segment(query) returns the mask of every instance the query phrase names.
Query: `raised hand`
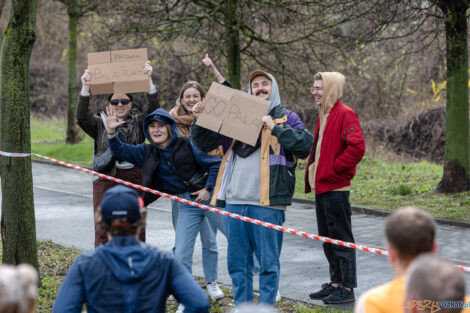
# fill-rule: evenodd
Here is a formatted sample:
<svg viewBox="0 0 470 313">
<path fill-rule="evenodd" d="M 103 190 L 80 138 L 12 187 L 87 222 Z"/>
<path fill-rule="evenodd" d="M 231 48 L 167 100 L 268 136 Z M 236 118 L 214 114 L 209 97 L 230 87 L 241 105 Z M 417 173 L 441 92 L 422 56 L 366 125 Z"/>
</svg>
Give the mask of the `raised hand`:
<svg viewBox="0 0 470 313">
<path fill-rule="evenodd" d="M 150 77 L 151 77 L 153 69 L 151 65 L 150 66 L 150 61 L 147 61 L 144 66 L 143 70 L 143 74 L 148 75 Z"/>
<path fill-rule="evenodd" d="M 202 61 L 204 65 L 210 69 L 213 69 L 214 67 L 214 65 L 212 61 L 209 57 L 208 54 L 205 54 L 205 56 L 203 60 Z"/>
<path fill-rule="evenodd" d="M 204 103 L 201 101 L 197 102 L 192 108 L 192 113 L 193 111 L 194 116 L 198 117 L 203 111 L 205 107 Z"/>
<path fill-rule="evenodd" d="M 113 133 L 115 133 L 115 129 L 121 125 L 125 123 L 125 121 L 120 121 L 122 122 L 117 121 L 117 117 L 116 114 L 111 105 L 106 106 L 106 114 L 103 110 L 101 113 L 105 118 L 107 127 L 108 129 L 108 134 Z"/>
<path fill-rule="evenodd" d="M 202 59 L 202 63 L 210 70 L 212 71 L 219 83 L 221 83 L 226 80 L 225 79 L 224 76 L 220 73 L 212 61 L 209 57 L 206 53 L 204 59 Z"/>
<path fill-rule="evenodd" d="M 84 73 L 81 77 L 81 79 L 82 85 L 86 85 L 88 86 L 90 82 L 91 78 L 90 73 L 88 69 L 85 69 Z"/>
</svg>

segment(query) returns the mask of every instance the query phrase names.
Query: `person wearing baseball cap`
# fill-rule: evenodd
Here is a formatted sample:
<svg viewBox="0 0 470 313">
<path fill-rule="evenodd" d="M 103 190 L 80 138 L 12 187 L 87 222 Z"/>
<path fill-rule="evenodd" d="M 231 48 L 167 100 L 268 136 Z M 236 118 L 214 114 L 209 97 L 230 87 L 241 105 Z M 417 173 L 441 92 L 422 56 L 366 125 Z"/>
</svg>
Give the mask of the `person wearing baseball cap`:
<svg viewBox="0 0 470 313">
<path fill-rule="evenodd" d="M 208 312 L 209 305 L 207 296 L 186 269 L 174 258 L 169 253 L 163 252 L 142 242 L 138 238 L 140 231 L 145 224 L 146 209 L 143 205 L 143 201 L 132 188 L 119 185 L 110 189 L 105 192 L 101 203 L 99 225 L 107 234 L 109 241 L 92 251 L 86 252 L 79 255 L 72 265 L 59 291 L 54 305 L 53 312 L 81 312 L 85 302 L 89 313 L 100 312 L 165 312 L 167 297 L 171 294 L 186 307 L 186 312 Z"/>
<path fill-rule="evenodd" d="M 211 204 L 220 207 L 225 207 L 226 211 L 279 225 L 284 224 L 286 207 L 291 204 L 295 183 L 295 170 L 297 158 L 307 157 L 314 138 L 296 114 L 282 106 L 277 82 L 271 74 L 258 69 L 250 75 L 249 94 L 270 102 L 267 114 L 261 119 L 264 124 L 256 144 L 252 146 L 201 127 L 193 123 L 191 129 L 192 139 L 201 150 L 211 154 L 218 153 L 223 157 L 215 186 Z M 270 306 L 274 305 L 278 289 L 280 274 L 280 256 L 283 238 L 283 233 L 257 225 L 226 217 L 225 222 L 228 236 L 227 265 L 232 281 L 235 305 L 238 307 L 245 303 L 253 301 L 253 251 L 260 263 L 259 284 L 260 302 Z M 194 107 L 193 112 L 197 115 L 203 111 L 204 104 L 200 103 Z"/>
</svg>

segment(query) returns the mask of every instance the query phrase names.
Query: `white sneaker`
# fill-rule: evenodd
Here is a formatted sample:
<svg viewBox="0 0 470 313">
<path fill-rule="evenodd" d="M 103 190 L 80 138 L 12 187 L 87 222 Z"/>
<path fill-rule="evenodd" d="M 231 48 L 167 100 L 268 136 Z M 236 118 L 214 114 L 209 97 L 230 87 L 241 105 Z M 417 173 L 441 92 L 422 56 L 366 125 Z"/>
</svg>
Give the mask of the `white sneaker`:
<svg viewBox="0 0 470 313">
<path fill-rule="evenodd" d="M 177 311 L 175 312 L 178 313 L 183 313 L 185 308 L 183 304 L 180 304 L 178 307 Z"/>
<path fill-rule="evenodd" d="M 277 294 L 275 300 L 275 302 L 277 302 L 281 301 L 281 295 L 278 289 Z"/>
<path fill-rule="evenodd" d="M 217 283 L 218 282 L 207 283 L 207 289 L 209 296 L 212 300 L 220 299 L 220 298 L 224 297 L 224 293 L 223 292 L 219 287 Z"/>
</svg>

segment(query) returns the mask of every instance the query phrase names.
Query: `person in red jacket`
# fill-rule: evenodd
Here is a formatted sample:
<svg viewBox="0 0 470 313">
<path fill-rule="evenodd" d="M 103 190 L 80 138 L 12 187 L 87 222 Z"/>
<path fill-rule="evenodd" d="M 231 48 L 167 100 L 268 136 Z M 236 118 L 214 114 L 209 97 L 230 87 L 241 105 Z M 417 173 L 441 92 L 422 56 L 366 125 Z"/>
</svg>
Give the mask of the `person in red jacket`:
<svg viewBox="0 0 470 313">
<path fill-rule="evenodd" d="M 365 151 L 365 145 L 363 133 L 356 113 L 349 107 L 341 103 L 339 99 L 342 95 L 345 77 L 337 72 L 321 72 L 314 75 L 314 83 L 311 91 L 315 99 L 316 104 L 320 106 L 320 112 L 316 126 L 313 144 L 310 151 L 305 176 L 305 193 L 315 192 L 316 215 L 319 235 L 349 242 L 354 242 L 351 223 L 351 209 L 349 201 L 350 183 L 355 174 L 356 166 L 361 160 Z M 329 304 L 351 302 L 355 301 L 354 289 L 357 285 L 355 250 L 348 248 L 327 243 L 323 243 L 323 250 L 328 261 L 331 282 L 323 284 L 320 290 L 309 295 L 311 299 L 320 299 Z"/>
</svg>

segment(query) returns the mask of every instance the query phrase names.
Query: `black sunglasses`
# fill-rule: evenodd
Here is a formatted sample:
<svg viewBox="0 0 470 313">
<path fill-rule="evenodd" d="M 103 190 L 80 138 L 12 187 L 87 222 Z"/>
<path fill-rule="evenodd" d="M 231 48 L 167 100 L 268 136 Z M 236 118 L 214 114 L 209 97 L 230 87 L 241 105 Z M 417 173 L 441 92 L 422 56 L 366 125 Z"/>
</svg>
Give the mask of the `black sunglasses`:
<svg viewBox="0 0 470 313">
<path fill-rule="evenodd" d="M 110 104 L 114 106 L 117 106 L 120 102 L 122 105 L 126 105 L 130 103 L 132 101 L 128 99 L 112 99 L 111 101 L 110 99 Z"/>
</svg>

